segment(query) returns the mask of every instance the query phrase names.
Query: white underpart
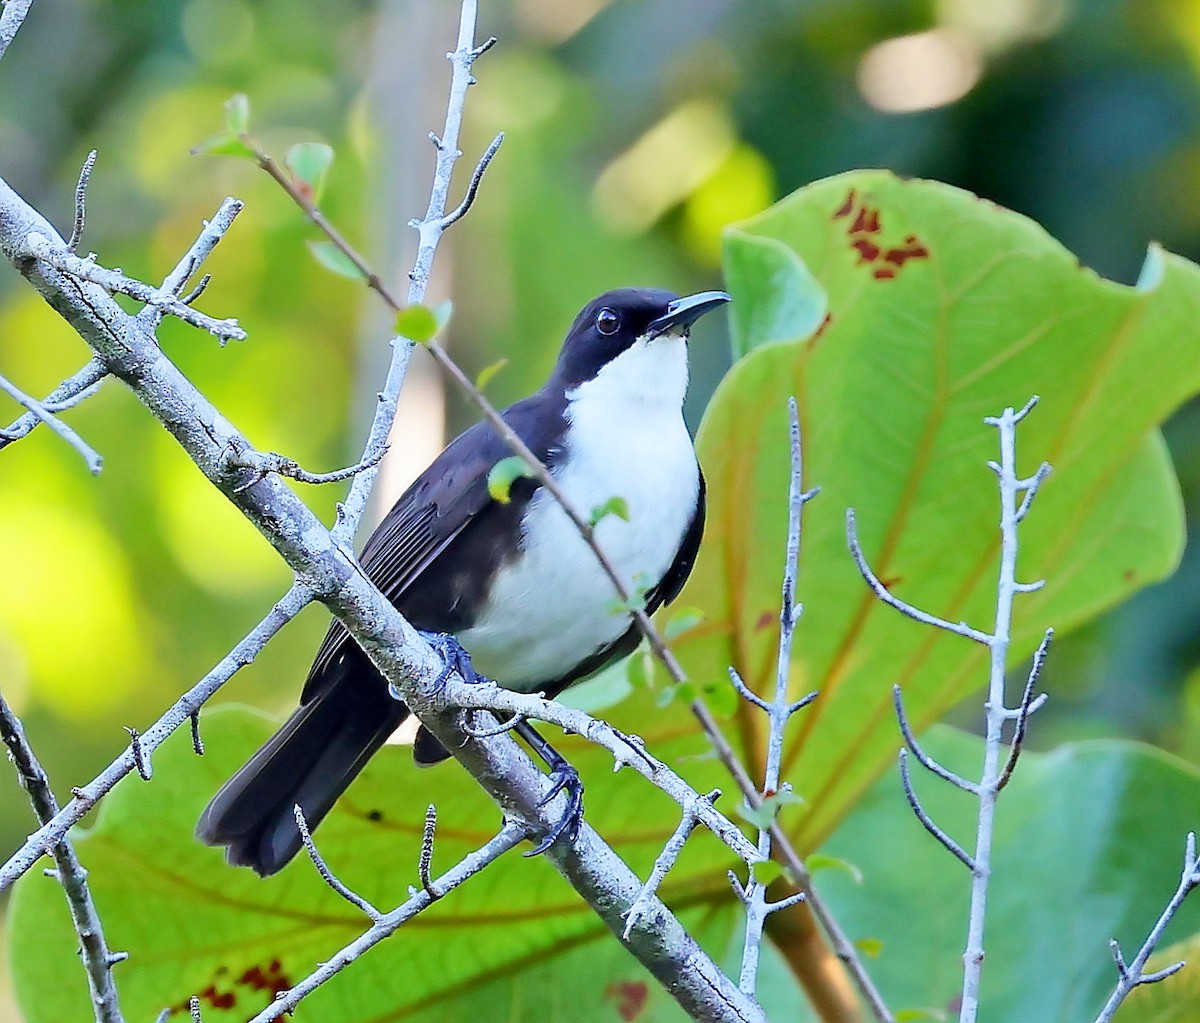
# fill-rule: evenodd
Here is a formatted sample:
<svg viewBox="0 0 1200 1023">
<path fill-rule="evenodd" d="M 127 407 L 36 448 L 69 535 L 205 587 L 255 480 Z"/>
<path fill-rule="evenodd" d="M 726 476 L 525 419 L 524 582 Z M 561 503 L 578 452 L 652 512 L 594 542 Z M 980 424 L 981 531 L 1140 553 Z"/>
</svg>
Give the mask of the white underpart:
<svg viewBox="0 0 1200 1023">
<path fill-rule="evenodd" d="M 568 499 L 584 517 L 616 495 L 628 505 L 629 521 L 609 515 L 597 526 L 597 540 L 628 587 L 657 584 L 672 563 L 694 512 L 698 490 L 698 470 L 692 443 L 681 414 L 688 377 L 686 343 L 681 336 L 664 336 L 650 340 L 641 339 L 603 368 L 597 376 L 568 392 L 566 454 L 554 474 Z M 631 615 L 612 609 L 618 594 L 569 517 L 548 493 L 539 490 L 526 513 L 522 555 L 498 574 L 475 626 L 457 635 L 479 672 L 510 688 L 530 690 L 561 677 L 586 657 L 616 640 L 630 627 Z"/>
</svg>

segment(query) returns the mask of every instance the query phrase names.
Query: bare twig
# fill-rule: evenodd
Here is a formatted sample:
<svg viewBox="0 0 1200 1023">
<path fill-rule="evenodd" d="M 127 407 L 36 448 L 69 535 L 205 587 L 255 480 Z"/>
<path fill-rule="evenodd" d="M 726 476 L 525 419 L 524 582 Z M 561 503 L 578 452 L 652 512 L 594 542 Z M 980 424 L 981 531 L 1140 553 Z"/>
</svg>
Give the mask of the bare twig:
<svg viewBox="0 0 1200 1023">
<path fill-rule="evenodd" d="M 271 472 L 308 484 L 325 484 L 350 478 L 379 463 L 386 453 L 386 446 L 366 455 L 356 464 L 337 470 L 324 473 L 312 473 L 302 468 L 295 460 L 273 452 L 260 452 L 252 449 L 240 450 L 231 454 L 229 460 L 231 465 L 251 470 L 250 479 L 241 488 L 252 486 Z"/>
<path fill-rule="evenodd" d="M 370 929 L 337 952 L 306 978 L 288 990 L 276 996 L 273 1002 L 252 1019 L 249 1023 L 272 1023 L 291 1013 L 301 1000 L 381 941 L 391 935 L 402 925 L 526 839 L 527 835 L 522 825 L 515 823 L 508 825 L 492 840 L 431 883 L 428 889 L 418 890 L 398 908 L 377 918 Z"/>
<path fill-rule="evenodd" d="M 534 694 L 517 693 L 490 682 L 467 683 L 452 677 L 443 683 L 441 696 L 445 704 L 468 709 L 502 711 L 552 723 L 608 750 L 619 767 L 630 767 L 646 778 L 717 836 L 746 863 L 758 862 L 763 858 L 737 827 L 666 765 L 652 757 L 642 747 L 604 721 L 591 717 L 584 712 Z"/>
<path fill-rule="evenodd" d="M 241 201 L 227 197 L 211 220 L 204 222 L 201 232 L 189 249 L 163 281 L 160 290 L 179 296 L 197 270 L 232 226 L 234 220 L 245 206 Z M 165 312 L 160 306 L 149 305 L 136 315 L 137 320 L 152 329 L 159 323 Z M 186 306 L 196 299 L 198 294 L 194 293 L 181 300 Z M 202 291 L 208 280 L 207 275 L 195 292 Z"/>
<path fill-rule="evenodd" d="M 978 785 L 949 770 L 924 752 L 911 729 L 904 707 L 900 685 L 893 685 L 893 701 L 901 731 L 907 745 L 919 762 L 931 772 L 969 793 L 978 795 Z"/>
<path fill-rule="evenodd" d="M 1184 861 L 1178 886 L 1133 961 L 1127 965 L 1117 941 L 1113 939 L 1110 944 L 1118 974 L 1118 982 L 1112 994 L 1096 1019 L 1094 1023 L 1109 1023 L 1124 1000 L 1134 988 L 1163 980 L 1182 969 L 1185 963 L 1181 961 L 1149 974 L 1143 973 L 1146 963 L 1158 944 L 1166 927 L 1186 898 L 1200 883 L 1200 858 L 1197 854 L 1195 833 L 1188 833 Z"/>
<path fill-rule="evenodd" d="M 5 0 L 0 16 L 0 59 L 2 57 L 18 31 L 32 5 L 33 0 Z"/>
<path fill-rule="evenodd" d="M 931 835 L 975 874 L 979 871 L 978 863 L 960 845 L 935 823 L 920 802 L 913 787 L 907 761 L 907 750 L 899 750 L 898 760 L 903 790 L 910 807 L 920 822 Z"/>
<path fill-rule="evenodd" d="M 432 896 L 440 897 L 434 890 L 431 875 L 432 864 L 437 818 L 437 813 L 435 805 L 431 803 L 427 809 L 424 823 L 421 848 L 418 865 L 418 875 L 423 889 Z"/>
<path fill-rule="evenodd" d="M 243 340 L 247 335 L 234 318 L 216 319 L 193 309 L 184 303 L 171 291 L 153 287 L 116 271 L 102 267 L 92 261 L 75 256 L 62 247 L 55 246 L 46 235 L 35 232 L 25 236 L 25 250 L 27 254 L 74 278 L 96 284 L 110 292 L 124 294 L 214 335 L 222 343 L 232 340 Z"/>
<path fill-rule="evenodd" d="M 870 568 L 858 538 L 854 509 L 848 509 L 846 515 L 846 527 L 849 546 L 859 571 L 879 598 L 885 603 L 919 622 L 954 633 L 984 645 L 991 645 L 991 636 L 962 622 L 954 623 L 928 613 L 894 596 Z"/>
<path fill-rule="evenodd" d="M 331 870 L 321 855 L 313 841 L 300 804 L 294 804 L 293 813 L 303 844 L 322 879 L 342 898 L 358 908 L 377 924 L 383 916 L 370 902 L 347 887 Z"/>
<path fill-rule="evenodd" d="M 697 817 L 686 809 L 680 823 L 656 859 L 650 874 L 634 901 L 625 912 L 626 924 L 623 936 L 627 941 L 631 932 L 646 912 L 662 881 L 677 860 L 688 838 L 699 822 Z M 711 805 L 721 794 L 720 789 L 715 789 L 704 797 Z"/>
<path fill-rule="evenodd" d="M 80 173 L 74 197 L 74 203 L 75 215 L 71 234 L 66 246 L 70 253 L 75 253 L 82 236 L 85 224 L 86 212 L 86 194 L 91 174 L 97 158 L 97 151 L 93 149 L 85 160 Z"/>
<path fill-rule="evenodd" d="M 82 369 L 59 385 L 40 404 L 47 413 L 58 413 L 83 400 L 97 389 L 108 372 L 97 358 L 93 358 Z M 0 431 L 0 449 L 26 436 L 40 423 L 46 420 L 31 409 Z"/>
<path fill-rule="evenodd" d="M 0 375 L 0 389 L 28 410 L 38 420 L 43 422 L 72 447 L 84 458 L 90 472 L 94 475 L 99 473 L 103 466 L 103 458 L 80 437 L 76 431 L 63 422 L 44 405 L 23 392 L 5 378 Z M 0 440 L 7 441 L 18 439 L 15 432 L 2 431 L 0 435 Z"/>
<path fill-rule="evenodd" d="M 153 752 L 179 727 L 189 720 L 210 697 L 239 669 L 252 662 L 267 642 L 312 599 L 311 592 L 300 586 L 294 586 L 272 609 L 268 615 L 210 671 L 161 716 L 152 726 L 139 736 L 139 744 L 144 756 Z M 132 743 L 113 763 L 87 785 L 74 790 L 74 798 L 25 841 L 0 869 L 0 892 L 4 891 L 33 866 L 49 847 L 58 842 L 124 777 L 137 769 Z"/>
<path fill-rule="evenodd" d="M 55 875 L 66 895 L 75 929 L 80 941 L 80 954 L 86 971 L 95 1019 L 99 1023 L 123 1023 L 111 967 L 127 956 L 109 951 L 101 922 L 87 885 L 87 872 L 80 863 L 70 839 L 63 835 L 50 849 L 57 866 Z M 39 822 L 44 825 L 58 814 L 58 805 L 45 773 L 28 742 L 21 722 L 0 694 L 0 740 L 6 745 Z"/>
<path fill-rule="evenodd" d="M 913 788 L 907 763 L 907 750 L 900 750 L 899 769 L 906 798 L 924 828 L 972 871 L 971 894 L 959 1023 L 976 1023 L 979 1009 L 979 988 L 984 956 L 983 940 L 997 797 L 1011 777 L 1023 745 L 1029 716 L 1044 703 L 1044 695 L 1034 699 L 1034 691 L 1053 632 L 1048 630 L 1036 654 L 1018 708 L 1005 706 L 1005 679 L 1015 595 L 1040 589 L 1042 582 L 1023 584 L 1015 579 L 1019 524 L 1050 469 L 1045 462 L 1032 477 L 1022 478 L 1016 474 L 1015 428 L 1038 403 L 1035 395 L 1019 412 L 1008 406 L 999 417 L 987 417 L 984 422 L 998 429 L 1001 459 L 988 462 L 999 483 L 1001 548 L 994 627 L 990 634 L 928 614 L 891 595 L 868 566 L 857 537 L 853 511 L 847 512 L 847 533 L 852 554 L 864 578 L 882 600 L 912 618 L 987 646 L 990 654 L 983 769 L 978 783 L 970 782 L 944 767 L 923 751 L 915 739 L 905 713 L 899 687 L 894 687 L 895 710 L 907 745 L 925 768 L 979 798 L 974 854 L 969 853 L 937 826 L 921 805 Z M 1000 763 L 1004 725 L 1011 720 L 1016 722 L 1010 751 L 1003 768 Z"/>
</svg>

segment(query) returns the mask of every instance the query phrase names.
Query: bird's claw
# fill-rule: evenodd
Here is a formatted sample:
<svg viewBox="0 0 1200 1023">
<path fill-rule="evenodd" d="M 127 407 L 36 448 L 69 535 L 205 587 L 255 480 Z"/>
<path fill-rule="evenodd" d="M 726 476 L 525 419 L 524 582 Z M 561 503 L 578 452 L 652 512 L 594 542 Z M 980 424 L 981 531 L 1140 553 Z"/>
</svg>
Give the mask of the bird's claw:
<svg viewBox="0 0 1200 1023">
<path fill-rule="evenodd" d="M 568 844 L 574 843 L 579 833 L 583 818 L 583 799 L 584 787 L 577 770 L 561 757 L 551 765 L 549 777 L 553 785 L 539 801 L 538 806 L 544 806 L 565 790 L 567 797 L 567 808 L 557 822 L 551 826 L 538 844 L 524 855 L 528 858 L 543 853 L 562 837 L 566 837 Z"/>
<path fill-rule="evenodd" d="M 455 673 L 459 674 L 467 684 L 477 684 L 491 681 L 474 670 L 470 655 L 457 639 L 448 633 L 417 630 L 420 636 L 425 639 L 440 657 L 443 663 L 442 669 L 434 683 L 435 687 L 440 686 Z"/>
</svg>

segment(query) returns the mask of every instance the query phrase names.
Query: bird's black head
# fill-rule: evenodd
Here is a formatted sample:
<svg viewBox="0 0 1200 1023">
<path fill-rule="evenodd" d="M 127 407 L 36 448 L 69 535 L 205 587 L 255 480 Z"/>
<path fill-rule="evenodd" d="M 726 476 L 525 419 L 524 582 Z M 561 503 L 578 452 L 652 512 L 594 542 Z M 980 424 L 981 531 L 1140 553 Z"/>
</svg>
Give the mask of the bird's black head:
<svg viewBox="0 0 1200 1023">
<path fill-rule="evenodd" d="M 604 366 L 640 341 L 650 341 L 661 336 L 684 337 L 697 318 L 731 300 L 724 292 L 705 292 L 682 298 L 666 290 L 625 288 L 606 292 L 585 306 L 574 322 L 563 345 L 556 373 L 562 383 L 573 385 L 595 377 Z"/>
</svg>

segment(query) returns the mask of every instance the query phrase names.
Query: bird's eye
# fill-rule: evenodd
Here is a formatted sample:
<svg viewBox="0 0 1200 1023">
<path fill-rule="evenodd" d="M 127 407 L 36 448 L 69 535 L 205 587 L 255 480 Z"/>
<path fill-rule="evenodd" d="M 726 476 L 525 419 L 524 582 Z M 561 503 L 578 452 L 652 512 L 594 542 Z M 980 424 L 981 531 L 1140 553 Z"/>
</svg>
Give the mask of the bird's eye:
<svg viewBox="0 0 1200 1023">
<path fill-rule="evenodd" d="M 600 310 L 596 318 L 596 326 L 599 332 L 604 335 L 611 335 L 616 333 L 620 326 L 620 320 L 618 316 L 612 309 L 605 307 Z"/>
</svg>

